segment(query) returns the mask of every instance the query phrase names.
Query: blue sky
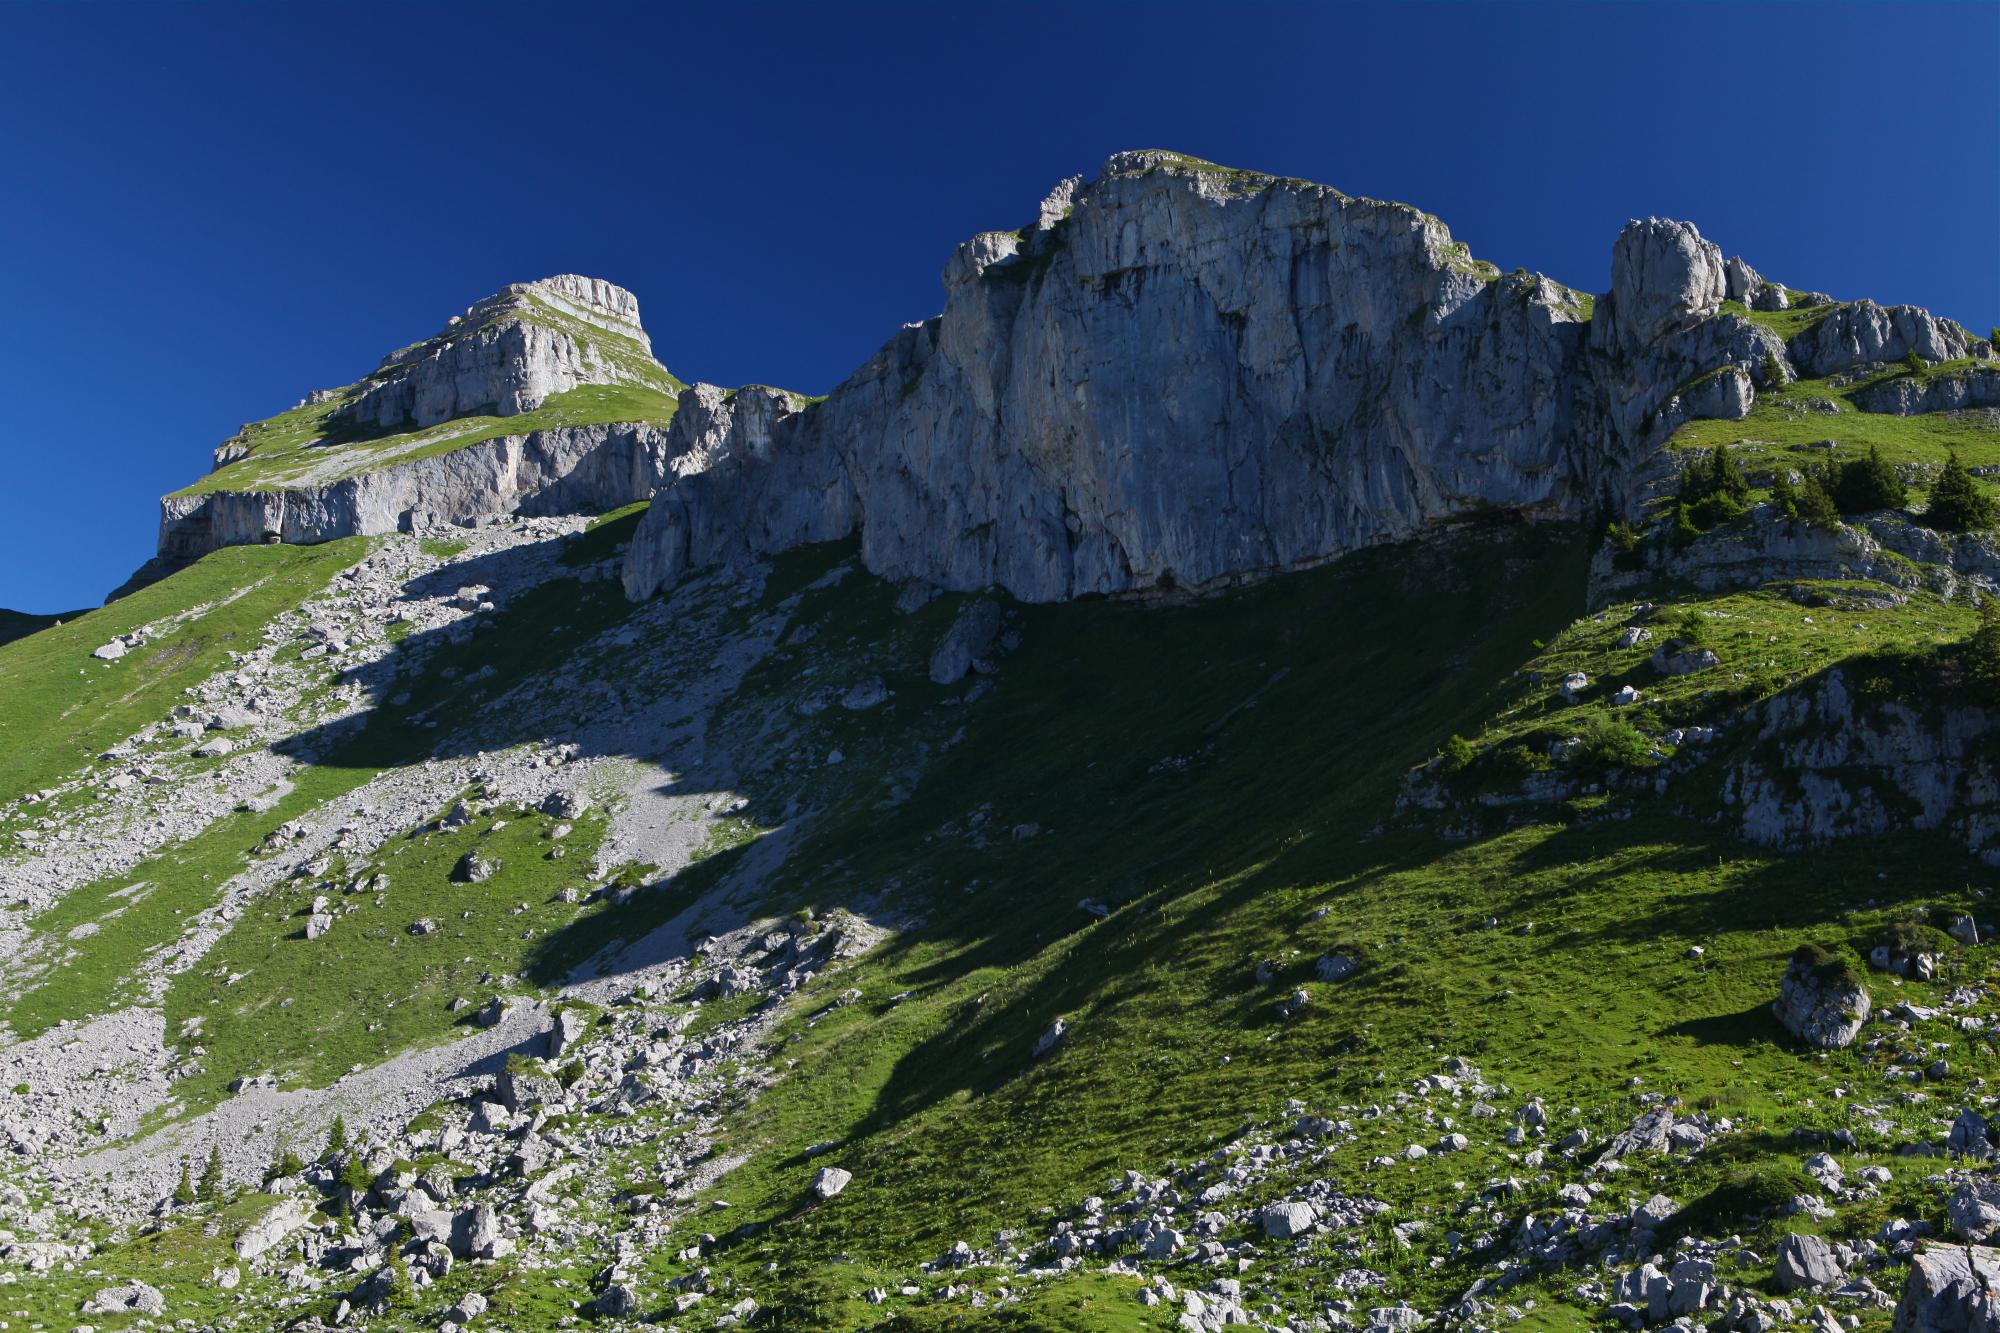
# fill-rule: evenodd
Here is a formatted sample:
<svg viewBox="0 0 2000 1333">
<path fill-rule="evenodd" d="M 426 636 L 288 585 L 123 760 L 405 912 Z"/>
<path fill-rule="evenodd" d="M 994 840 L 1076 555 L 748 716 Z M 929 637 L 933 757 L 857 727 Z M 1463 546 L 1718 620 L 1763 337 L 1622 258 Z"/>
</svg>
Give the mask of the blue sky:
<svg viewBox="0 0 2000 1333">
<path fill-rule="evenodd" d="M 2000 318 L 2000 5 L 1656 4 L 1336 5 L 588 5 L 30 4 L 0 2 L 0 239 L 9 309 L 0 330 L 7 486 L 0 488 L 0 607 L 49 611 L 93 604 L 152 552 L 157 496 L 205 472 L 210 449 L 242 422 L 285 409 L 311 388 L 345 383 L 502 283 L 576 270 L 634 289 L 661 359 L 682 377 L 826 391 L 903 323 L 937 312 L 940 268 L 955 242 L 985 228 L 1021 226 L 1049 185 L 1123 147 L 1165 147 L 1416 204 L 1441 216 L 1479 257 L 1603 290 L 1615 232 L 1630 216 L 1675 215 L 1790 285 L 1930 306 L 1983 332 Z"/>
</svg>

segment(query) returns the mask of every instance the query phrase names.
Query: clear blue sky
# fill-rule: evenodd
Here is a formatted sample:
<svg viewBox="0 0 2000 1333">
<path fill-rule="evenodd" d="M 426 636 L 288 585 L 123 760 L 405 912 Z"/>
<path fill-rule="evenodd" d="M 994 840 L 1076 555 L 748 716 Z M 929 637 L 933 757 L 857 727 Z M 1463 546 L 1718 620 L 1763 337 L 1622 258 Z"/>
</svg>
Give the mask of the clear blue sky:
<svg viewBox="0 0 2000 1333">
<path fill-rule="evenodd" d="M 0 330 L 6 480 L 0 491 L 0 606 L 45 611 L 93 604 L 152 552 L 158 495 L 194 479 L 237 424 L 285 409 L 311 388 L 345 383 L 502 283 L 575 270 L 634 289 L 661 359 L 681 377 L 826 391 L 904 322 L 937 312 L 940 267 L 955 242 L 982 229 L 1022 225 L 1047 186 L 1123 147 L 1165 147 L 1410 202 L 1440 215 L 1479 257 L 1603 290 L 1613 235 L 1630 216 L 1681 216 L 1773 278 L 1843 296 L 1924 304 L 1984 332 L 2000 315 L 2000 4 L 1335 5 L 585 5 L 29 4 L 0 2 L 0 241 L 8 309 Z"/>
</svg>

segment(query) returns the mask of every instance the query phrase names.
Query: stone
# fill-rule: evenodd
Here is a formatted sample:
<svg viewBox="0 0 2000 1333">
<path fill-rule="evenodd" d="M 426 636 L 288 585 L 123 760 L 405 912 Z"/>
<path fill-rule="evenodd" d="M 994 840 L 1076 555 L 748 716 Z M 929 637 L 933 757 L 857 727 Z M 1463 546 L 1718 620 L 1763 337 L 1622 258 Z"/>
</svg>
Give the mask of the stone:
<svg viewBox="0 0 2000 1333">
<path fill-rule="evenodd" d="M 1827 1287 L 1839 1283 L 1844 1275 L 1831 1247 L 1820 1237 L 1807 1233 L 1790 1233 L 1778 1243 L 1776 1258 L 1776 1280 L 1781 1290 L 1790 1291 Z"/>
<path fill-rule="evenodd" d="M 535 1106 L 561 1102 L 563 1089 L 559 1081 L 549 1072 L 535 1064 L 511 1059 L 496 1081 L 496 1090 L 500 1103 L 510 1111 L 518 1113 Z"/>
<path fill-rule="evenodd" d="M 466 883 L 481 883 L 491 878 L 498 868 L 497 863 L 489 860 L 476 851 L 467 851 L 457 863 L 452 873 L 452 879 Z"/>
<path fill-rule="evenodd" d="M 252 1260 L 276 1247 L 308 1221 L 312 1210 L 305 1202 L 286 1200 L 272 1206 L 239 1233 L 233 1249 L 240 1260 Z"/>
<path fill-rule="evenodd" d="M 1961 1182 L 1949 1197 L 1946 1207 L 1955 1235 L 1968 1242 L 1985 1242 L 2000 1234 L 2000 1178 L 1990 1174 L 1972 1176 Z"/>
<path fill-rule="evenodd" d="M 1590 678 L 1581 671 L 1568 673 L 1561 682 L 1560 693 L 1566 702 L 1574 702 L 1590 686 Z"/>
<path fill-rule="evenodd" d="M 559 1059 L 580 1041 L 588 1030 L 590 1020 L 586 1012 L 578 1009 L 564 1009 L 557 1012 L 548 1036 L 548 1059 Z"/>
<path fill-rule="evenodd" d="M 1840 1049 L 1852 1044 L 1871 1011 L 1870 997 L 1858 977 L 1827 950 L 1806 944 L 1794 953 L 1781 983 L 1780 995 L 1773 1010 L 1785 1029 L 1809 1045 L 1821 1049 Z"/>
<path fill-rule="evenodd" d="M 610 1318 L 622 1318 L 635 1312 L 639 1306 L 639 1298 L 632 1287 L 623 1283 L 614 1283 L 607 1286 L 591 1303 L 594 1312 L 600 1316 Z"/>
<path fill-rule="evenodd" d="M 1318 1223 L 1317 1211 L 1309 1203 L 1281 1201 L 1267 1205 L 1260 1212 L 1259 1219 L 1265 1235 L 1273 1239 L 1290 1239 L 1310 1232 Z"/>
<path fill-rule="evenodd" d="M 127 644 L 122 639 L 114 639 L 93 650 L 90 655 L 95 659 L 107 661 L 115 661 L 125 656 L 128 650 Z"/>
<path fill-rule="evenodd" d="M 144 1282 L 136 1280 L 99 1290 L 85 1301 L 82 1308 L 83 1314 L 104 1315 L 126 1315 L 159 1316 L 165 1312 L 166 1302 L 160 1291 Z"/>
<path fill-rule="evenodd" d="M 2000 1333 L 2000 1251 L 1983 1247 L 1930 1244 L 1912 1256 L 1904 1290 L 1893 1317 L 1892 1333 Z"/>
<path fill-rule="evenodd" d="M 446 1318 L 461 1325 L 469 1323 L 485 1313 L 488 1307 L 488 1299 L 479 1292 L 469 1292 L 459 1298 L 447 1313 Z"/>
<path fill-rule="evenodd" d="M 553 792 L 541 802 L 539 808 L 541 812 L 558 820 L 573 821 L 579 818 L 590 809 L 592 802 L 588 795 L 572 789 Z"/>
<path fill-rule="evenodd" d="M 852 1174 L 845 1169 L 829 1166 L 819 1169 L 811 1184 L 812 1193 L 822 1201 L 831 1199 L 841 1193 L 852 1180 Z"/>
<path fill-rule="evenodd" d="M 1690 674 L 1719 666 L 1721 662 L 1717 653 L 1712 649 L 1678 639 L 1670 639 L 1655 650 L 1650 660 L 1654 669 L 1665 675 L 1674 676 Z"/>
<path fill-rule="evenodd" d="M 309 915 L 304 931 L 305 937 L 309 940 L 321 938 L 330 932 L 335 921 L 331 914 L 323 912 L 316 912 Z"/>
<path fill-rule="evenodd" d="M 474 1014 L 474 1023 L 481 1028 L 490 1028 L 495 1027 L 505 1020 L 511 1010 L 511 1002 L 503 996 L 493 996 Z"/>
<path fill-rule="evenodd" d="M 987 599 L 978 599 L 964 607 L 933 653 L 929 666 L 930 679 L 937 685 L 952 685 L 963 679 L 975 662 L 990 654 L 1001 630 L 1003 619 L 999 605 Z"/>
<path fill-rule="evenodd" d="M 1321 981 L 1330 983 L 1343 981 L 1354 974 L 1359 968 L 1359 962 L 1354 956 L 1344 953 L 1336 952 L 1321 956 L 1315 964 L 1315 975 Z"/>
<path fill-rule="evenodd" d="M 1992 1127 L 1983 1115 L 1968 1106 L 1962 1109 L 1954 1121 L 1946 1141 L 1946 1151 L 1954 1156 L 1982 1158 L 1992 1150 Z"/>
<path fill-rule="evenodd" d="M 1039 1058 L 1056 1047 L 1063 1039 L 1068 1029 L 1065 1020 L 1058 1017 L 1037 1041 L 1033 1049 L 1031 1058 Z"/>
</svg>

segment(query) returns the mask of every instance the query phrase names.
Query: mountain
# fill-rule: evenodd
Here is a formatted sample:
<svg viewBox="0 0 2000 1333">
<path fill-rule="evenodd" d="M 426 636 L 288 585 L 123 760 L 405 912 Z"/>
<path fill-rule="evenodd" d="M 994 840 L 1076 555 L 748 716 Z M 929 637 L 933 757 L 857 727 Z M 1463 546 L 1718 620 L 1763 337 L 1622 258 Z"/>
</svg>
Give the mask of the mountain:
<svg viewBox="0 0 2000 1333">
<path fill-rule="evenodd" d="M 1054 190 L 1024 229 L 976 236 L 948 259 L 942 313 L 907 327 L 827 397 L 679 381 L 658 364 L 629 292 L 575 275 L 510 286 L 359 379 L 232 436 L 207 477 L 163 500 L 159 555 L 107 604 L 0 645 L 0 1318 L 24 1327 L 1021 1329 L 1654 1327 L 1983 1330 L 1995 1319 L 2000 964 L 1989 938 L 2000 847 L 1999 366 L 1992 343 L 1916 308 L 1840 299 L 1767 279 L 1681 221 L 1635 220 L 1614 240 L 1611 292 L 1493 270 L 1420 210 L 1168 153 L 1138 151 Z"/>
</svg>

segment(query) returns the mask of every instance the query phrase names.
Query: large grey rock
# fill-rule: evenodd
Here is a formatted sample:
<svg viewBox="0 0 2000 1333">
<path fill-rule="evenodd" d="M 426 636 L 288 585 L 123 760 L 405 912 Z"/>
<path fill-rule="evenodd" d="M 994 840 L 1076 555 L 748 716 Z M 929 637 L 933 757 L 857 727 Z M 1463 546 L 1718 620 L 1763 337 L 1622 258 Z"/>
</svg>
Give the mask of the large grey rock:
<svg viewBox="0 0 2000 1333">
<path fill-rule="evenodd" d="M 852 1180 L 852 1173 L 839 1167 L 823 1167 L 816 1174 L 812 1182 L 811 1189 L 815 1196 L 822 1200 L 828 1200 L 838 1195 Z"/>
<path fill-rule="evenodd" d="M 1841 1281 L 1844 1275 L 1830 1245 L 1820 1237 L 1811 1234 L 1791 1233 L 1778 1243 L 1776 1258 L 1776 1280 L 1781 1289 L 1788 1291 L 1831 1286 Z"/>
<path fill-rule="evenodd" d="M 1989 1174 L 1974 1176 L 1960 1183 L 1946 1202 L 1954 1233 L 1967 1242 L 1984 1242 L 2000 1234 L 2000 1179 Z"/>
<path fill-rule="evenodd" d="M 1921 376 L 1899 375 L 1878 381 L 1854 392 L 1853 401 L 1865 411 L 1901 415 L 1913 415 L 1931 412 L 2000 406 L 2000 366 L 1974 366 L 1958 373 Z"/>
<path fill-rule="evenodd" d="M 272 1206 L 242 1231 L 235 1240 L 235 1252 L 240 1259 L 251 1260 L 271 1250 L 304 1225 L 310 1217 L 312 1210 L 306 1203 L 286 1199 Z"/>
<path fill-rule="evenodd" d="M 2000 1333 L 2000 1251 L 1980 1247 L 1931 1244 L 1912 1257 L 1904 1291 L 1894 1313 L 1893 1333 Z"/>
<path fill-rule="evenodd" d="M 1310 1232 L 1318 1221 L 1318 1216 L 1311 1204 L 1295 1201 L 1281 1201 L 1264 1206 L 1259 1217 L 1265 1236 L 1275 1239 L 1290 1239 Z"/>
<path fill-rule="evenodd" d="M 1812 946 L 1802 946 L 1793 956 L 1782 979 L 1780 995 L 1773 1010 L 1783 1026 L 1802 1041 L 1821 1049 L 1843 1048 L 1853 1041 L 1868 1017 L 1872 1001 L 1857 975 L 1832 956 Z"/>
<path fill-rule="evenodd" d="M 1628 223 L 1613 248 L 1613 290 L 1597 310 L 1591 333 L 1593 344 L 1629 356 L 1639 354 L 1666 335 L 1688 329 L 1715 314 L 1730 290 L 1720 250 L 1702 237 L 1693 224 L 1665 219 L 1650 218 Z"/>
<path fill-rule="evenodd" d="M 1003 624 L 1001 609 L 990 600 L 978 599 L 963 608 L 930 659 L 929 676 L 938 685 L 951 685 L 960 681 L 975 664 L 992 652 Z"/>
<path fill-rule="evenodd" d="M 90 1315 L 133 1315 L 156 1316 L 163 1314 L 167 1306 L 161 1291 L 144 1282 L 135 1280 L 121 1285 L 101 1289 L 86 1300 L 82 1307 L 82 1313 Z"/>
</svg>

